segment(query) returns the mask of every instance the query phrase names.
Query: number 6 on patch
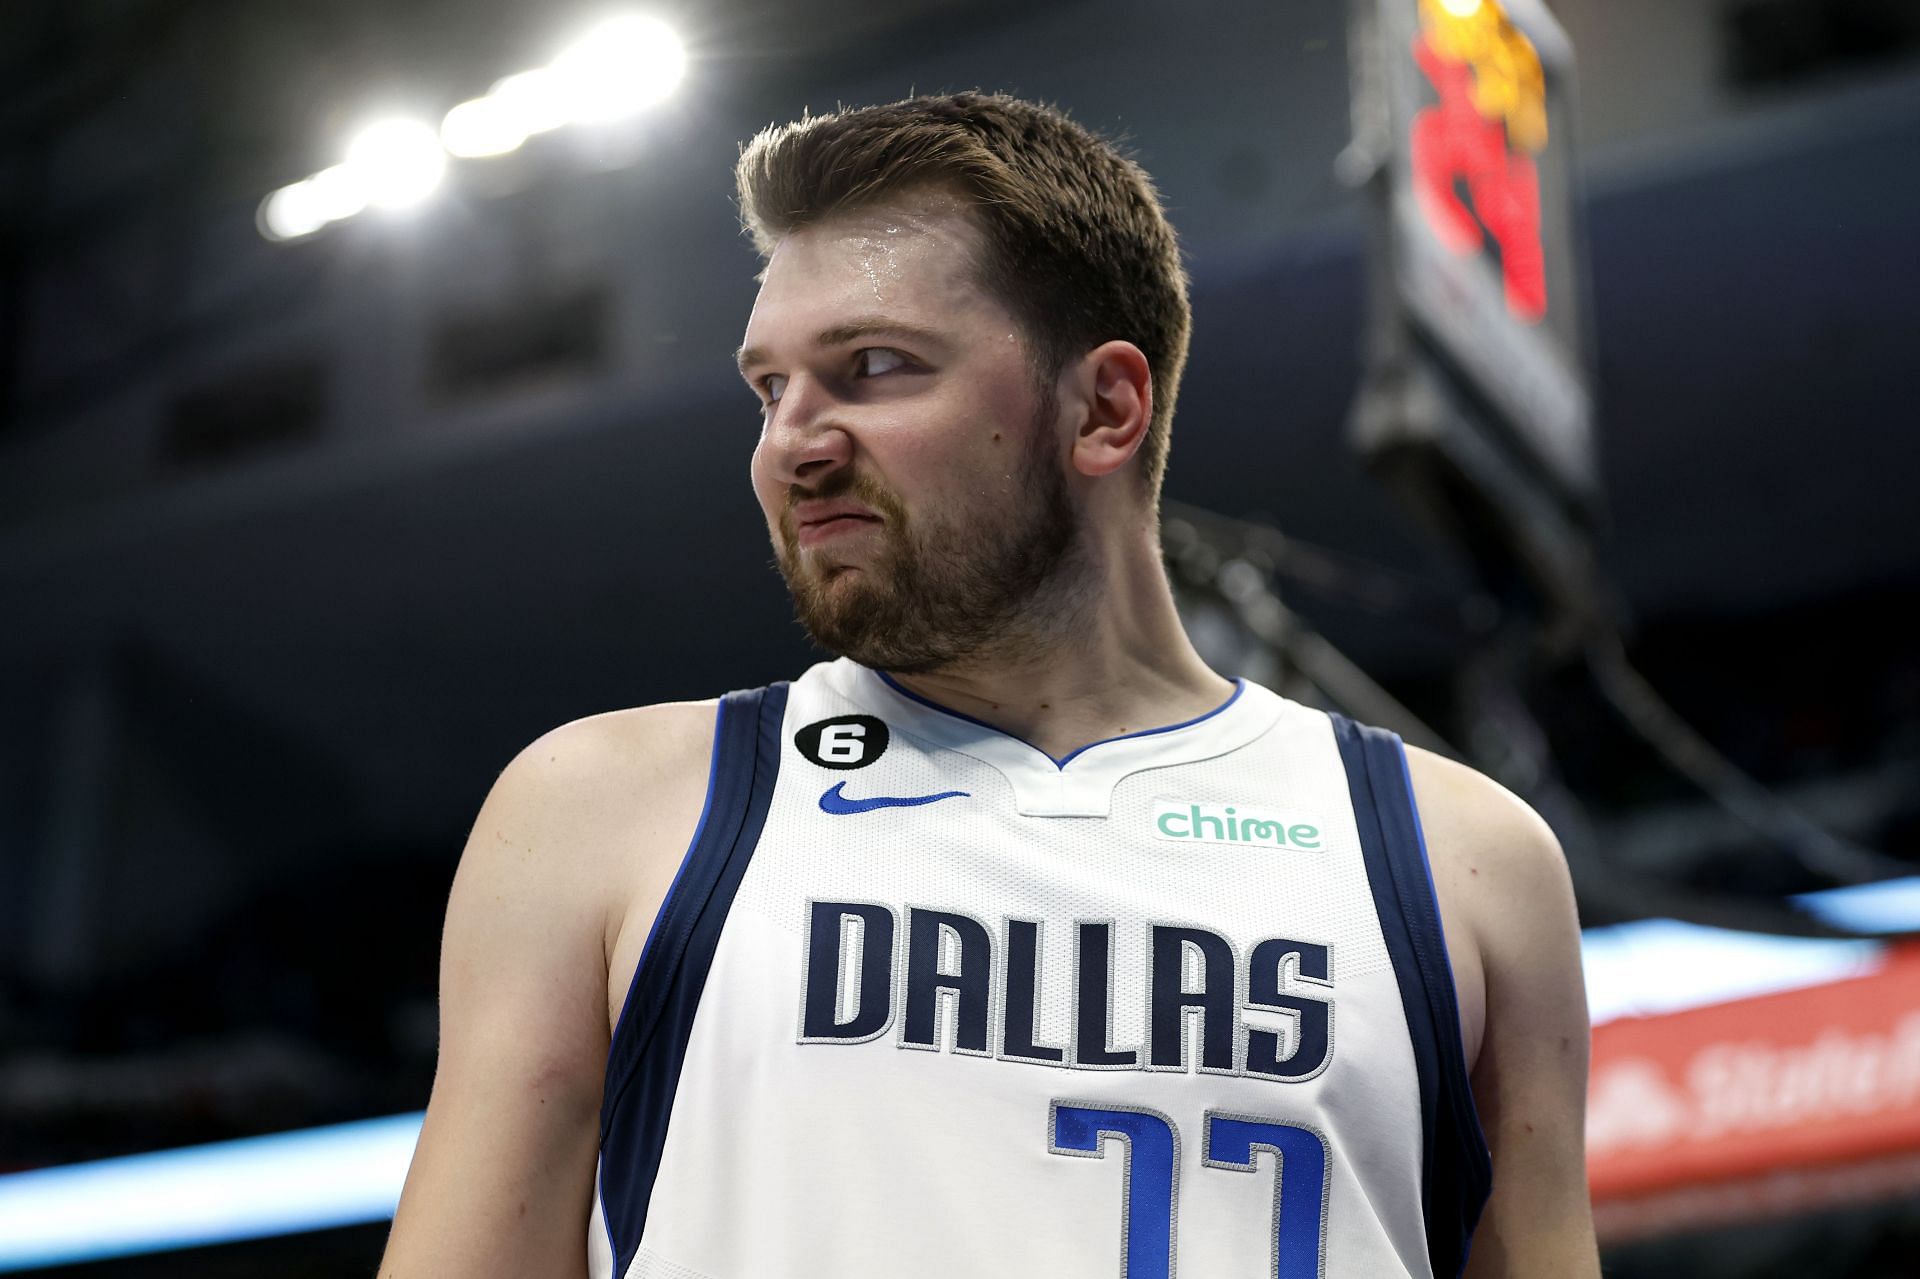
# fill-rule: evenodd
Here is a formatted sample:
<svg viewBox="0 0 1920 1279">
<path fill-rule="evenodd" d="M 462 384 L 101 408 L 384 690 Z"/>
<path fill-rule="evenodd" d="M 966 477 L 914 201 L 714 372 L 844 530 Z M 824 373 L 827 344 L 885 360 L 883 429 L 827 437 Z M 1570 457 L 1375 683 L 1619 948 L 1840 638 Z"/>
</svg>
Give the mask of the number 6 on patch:
<svg viewBox="0 0 1920 1279">
<path fill-rule="evenodd" d="M 1051 1108 L 1050 1152 L 1095 1159 L 1103 1157 L 1102 1139 L 1113 1138 L 1124 1143 L 1122 1279 L 1170 1279 L 1174 1276 L 1179 1157 L 1178 1131 L 1166 1116 L 1148 1110 L 1110 1106 L 1082 1106 L 1056 1101 Z M 1275 1279 L 1319 1279 L 1324 1252 L 1328 1152 L 1323 1136 L 1311 1129 L 1256 1117 L 1210 1112 L 1204 1117 L 1203 1164 L 1207 1167 L 1250 1173 L 1256 1171 L 1257 1151 L 1274 1155 L 1275 1190 L 1271 1229 L 1271 1276 Z"/>
</svg>

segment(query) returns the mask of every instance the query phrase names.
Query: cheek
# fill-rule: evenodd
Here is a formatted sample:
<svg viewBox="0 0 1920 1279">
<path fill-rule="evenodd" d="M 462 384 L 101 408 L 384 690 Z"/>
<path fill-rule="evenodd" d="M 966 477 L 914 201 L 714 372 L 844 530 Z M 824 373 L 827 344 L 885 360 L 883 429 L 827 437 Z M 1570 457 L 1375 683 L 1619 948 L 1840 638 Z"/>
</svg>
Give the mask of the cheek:
<svg viewBox="0 0 1920 1279">
<path fill-rule="evenodd" d="M 1009 470 L 1017 470 L 1025 466 L 1035 450 L 1044 447 L 1038 433 L 1051 433 L 1056 423 L 1037 421 L 1040 405 L 1024 369 L 1004 371 L 993 392 L 982 405 L 982 415 L 987 428 L 981 432 L 988 453 Z"/>
<path fill-rule="evenodd" d="M 1045 446 L 1038 434 L 1041 428 L 1031 420 L 1032 408 L 1030 404 L 1014 403 L 1003 406 L 981 434 L 981 443 L 977 451 L 1001 491 L 1010 495 L 1023 493 L 1029 482 L 1037 451 Z"/>
</svg>

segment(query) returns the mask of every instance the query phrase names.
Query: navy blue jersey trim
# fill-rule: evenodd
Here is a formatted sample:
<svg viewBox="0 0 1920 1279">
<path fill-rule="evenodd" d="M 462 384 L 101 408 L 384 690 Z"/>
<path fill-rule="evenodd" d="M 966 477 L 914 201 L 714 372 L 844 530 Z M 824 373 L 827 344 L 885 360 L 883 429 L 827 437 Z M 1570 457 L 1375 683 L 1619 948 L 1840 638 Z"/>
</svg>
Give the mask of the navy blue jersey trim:
<svg viewBox="0 0 1920 1279">
<path fill-rule="evenodd" d="M 707 800 L 697 832 L 651 929 L 613 1037 L 600 1123 L 602 1204 L 615 1257 L 614 1274 L 624 1274 L 638 1248 L 661 1159 L 671 1110 L 699 1002 L 725 920 L 765 823 L 778 773 L 788 686 L 781 682 L 768 688 L 728 693 L 718 707 Z"/>
<path fill-rule="evenodd" d="M 1491 1160 L 1477 1116 L 1464 1059 L 1454 982 L 1402 745 L 1397 735 L 1333 714 L 1331 718 L 1348 781 L 1365 864 L 1383 934 L 1399 987 L 1417 1067 L 1423 1128 L 1422 1201 L 1434 1279 L 1456 1279 L 1465 1268 L 1472 1235 L 1491 1188 Z"/>
<path fill-rule="evenodd" d="M 708 775 L 702 808 L 692 836 L 647 933 L 610 1045 L 607 1071 L 610 1082 L 617 1074 L 622 1083 L 632 1067 L 631 1052 L 624 1051 L 635 1041 L 635 1032 L 628 1029 L 635 1017 L 635 992 L 639 987 L 663 920 L 667 918 L 666 904 L 673 900 L 703 838 L 712 809 L 715 789 L 720 773 L 720 756 L 726 737 L 722 729 L 727 713 L 726 701 L 720 699 L 715 706 L 714 738 L 710 750 Z"/>
<path fill-rule="evenodd" d="M 904 697 L 938 712 L 1012 739 L 1040 753 L 1061 770 L 1076 757 L 1088 750 L 1117 741 L 1166 733 L 1189 727 L 1219 715 L 1231 707 L 1245 690 L 1246 680 L 1235 677 L 1234 690 L 1225 701 L 1211 710 L 1181 722 L 1119 735 L 1085 744 L 1057 759 L 1027 740 L 991 724 L 947 707 L 908 689 L 884 671 L 875 671 L 879 678 L 890 688 Z"/>
</svg>

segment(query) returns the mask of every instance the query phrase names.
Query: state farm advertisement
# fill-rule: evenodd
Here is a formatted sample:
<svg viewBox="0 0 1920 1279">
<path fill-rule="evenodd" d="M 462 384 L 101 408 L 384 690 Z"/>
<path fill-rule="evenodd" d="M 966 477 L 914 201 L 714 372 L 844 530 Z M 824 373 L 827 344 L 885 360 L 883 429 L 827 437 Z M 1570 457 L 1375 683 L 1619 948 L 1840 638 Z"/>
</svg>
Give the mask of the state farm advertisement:
<svg viewBox="0 0 1920 1279">
<path fill-rule="evenodd" d="M 1834 1196 L 1817 1192 L 1807 1174 L 1822 1174 L 1834 1188 L 1846 1184 L 1847 1169 L 1909 1167 L 1920 1148 L 1920 942 L 1890 947 L 1881 968 L 1863 977 L 1659 1016 L 1623 1018 L 1594 1028 L 1588 1119 L 1589 1177 L 1597 1210 L 1606 1204 L 1742 1184 L 1778 1208 L 1784 1189 L 1799 1186 L 1807 1203 Z"/>
</svg>

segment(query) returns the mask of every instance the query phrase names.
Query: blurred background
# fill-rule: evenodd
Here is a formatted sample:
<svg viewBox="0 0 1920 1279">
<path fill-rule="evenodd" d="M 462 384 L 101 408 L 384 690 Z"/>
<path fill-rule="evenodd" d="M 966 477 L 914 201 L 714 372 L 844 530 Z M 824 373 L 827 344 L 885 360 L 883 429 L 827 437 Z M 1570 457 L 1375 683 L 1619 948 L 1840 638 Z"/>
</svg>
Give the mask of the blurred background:
<svg viewBox="0 0 1920 1279">
<path fill-rule="evenodd" d="M 12 0 L 0 10 L 0 1174 L 0 1268 L 59 1275 L 372 1274 L 433 1066 L 438 928 L 464 834 L 500 767 L 536 735 L 584 714 L 789 679 L 817 658 L 792 620 L 745 474 L 759 416 L 732 367 L 758 264 L 736 225 L 730 167 L 745 137 L 803 111 L 974 87 L 1047 100 L 1126 145 L 1157 179 L 1190 261 L 1196 326 L 1167 485 L 1169 562 L 1209 660 L 1469 758 L 1536 802 L 1566 842 L 1583 904 L 1596 1039 L 1590 1160 L 1610 1276 L 1911 1276 L 1920 1249 L 1920 979 L 1903 935 L 1919 928 L 1920 661 L 1905 611 L 1919 603 L 1920 9 L 1908 0 L 1558 0 L 1551 20 L 1520 0 L 1220 2 L 716 0 L 635 9 L 494 1 Z M 1550 304 L 1485 361 L 1466 356 L 1420 299 L 1409 227 L 1407 117 L 1440 101 L 1392 35 L 1493 19 L 1543 64 L 1551 140 L 1536 147 Z M 1559 370 L 1557 456 L 1496 382 L 1504 361 Z M 188 1156 L 99 1162 L 293 1132 L 307 1137 L 234 1146 L 260 1207 Z M 1478 287 L 1515 309 L 1512 225 L 1472 258 Z M 1493 233 L 1487 191 L 1443 164 L 1439 179 Z"/>
</svg>

